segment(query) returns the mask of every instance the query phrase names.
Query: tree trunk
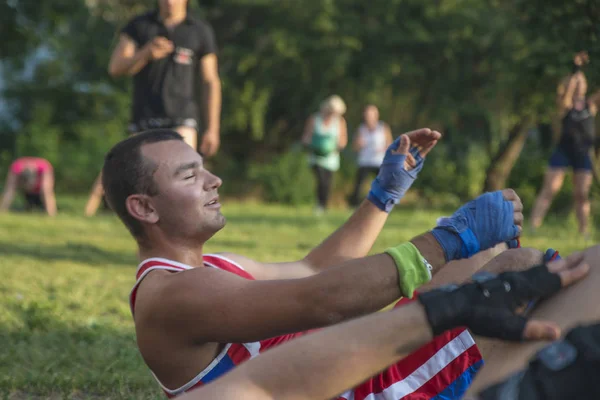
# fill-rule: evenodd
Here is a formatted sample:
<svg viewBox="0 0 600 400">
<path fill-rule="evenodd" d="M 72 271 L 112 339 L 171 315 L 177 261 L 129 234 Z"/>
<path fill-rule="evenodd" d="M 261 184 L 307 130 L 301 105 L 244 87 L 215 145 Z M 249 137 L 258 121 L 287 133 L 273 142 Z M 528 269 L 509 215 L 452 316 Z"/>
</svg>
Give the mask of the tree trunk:
<svg viewBox="0 0 600 400">
<path fill-rule="evenodd" d="M 531 118 L 527 116 L 521 118 L 511 129 L 508 139 L 500 148 L 497 153 L 493 158 L 486 172 L 486 179 L 484 185 L 484 191 L 494 191 L 504 189 L 508 178 L 515 164 L 523 149 L 527 136 L 527 132 L 531 122 Z"/>
</svg>

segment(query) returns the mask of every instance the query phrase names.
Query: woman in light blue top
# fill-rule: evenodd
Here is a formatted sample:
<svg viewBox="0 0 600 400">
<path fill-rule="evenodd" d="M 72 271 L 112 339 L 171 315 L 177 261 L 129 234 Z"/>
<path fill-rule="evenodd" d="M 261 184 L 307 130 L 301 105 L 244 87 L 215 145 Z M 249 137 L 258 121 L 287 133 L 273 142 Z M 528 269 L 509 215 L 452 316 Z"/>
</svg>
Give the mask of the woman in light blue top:
<svg viewBox="0 0 600 400">
<path fill-rule="evenodd" d="M 317 185 L 317 197 L 318 203 L 317 212 L 321 213 L 326 209 L 332 185 L 333 173 L 340 169 L 340 151 L 347 146 L 347 124 L 343 116 L 346 110 L 346 106 L 343 100 L 335 94 L 326 99 L 322 104 L 319 112 L 310 117 L 306 123 L 302 140 L 303 144 L 308 147 L 310 154 L 309 162 L 315 174 Z"/>
</svg>

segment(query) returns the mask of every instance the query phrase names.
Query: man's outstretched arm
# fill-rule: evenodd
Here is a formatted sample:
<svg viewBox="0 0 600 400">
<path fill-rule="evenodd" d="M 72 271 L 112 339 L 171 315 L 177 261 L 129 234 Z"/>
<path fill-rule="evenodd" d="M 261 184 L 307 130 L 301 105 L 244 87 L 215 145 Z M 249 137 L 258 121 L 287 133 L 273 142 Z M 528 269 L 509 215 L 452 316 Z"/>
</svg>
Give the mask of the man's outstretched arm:
<svg viewBox="0 0 600 400">
<path fill-rule="evenodd" d="M 516 340 L 554 340 L 559 336 L 552 323 L 540 321 L 527 321 L 514 314 L 518 303 L 534 299 L 536 295 L 548 296 L 585 276 L 587 266 L 581 264 L 581 258 L 567 261 L 563 260 L 548 266 L 537 266 L 528 271 L 502 275 L 479 286 L 475 284 L 464 285 L 452 292 L 441 290 L 433 291 L 427 296 L 421 296 L 419 300 L 391 311 L 372 315 L 334 326 L 281 345 L 240 366 L 222 378 L 202 388 L 180 397 L 180 400 L 236 399 L 241 398 L 255 400 L 283 399 L 324 399 L 333 397 L 369 378 L 430 340 L 437 331 L 451 327 L 464 326 L 492 337 Z M 495 314 L 497 321 L 491 326 L 487 326 L 487 314 Z M 505 284 L 511 282 L 514 286 L 513 292 L 503 291 Z M 515 319 L 519 320 L 521 324 L 515 324 Z"/>
<path fill-rule="evenodd" d="M 367 256 L 387 220 L 390 210 L 385 210 L 383 205 L 378 203 L 374 196 L 369 196 L 359 207 L 347 222 L 307 255 L 304 260 L 317 271 L 347 260 Z M 401 139 L 392 144 L 382 167 L 384 171 L 404 168 L 406 175 L 397 181 L 382 184 L 389 190 L 397 192 L 395 201 L 399 201 L 412 184 L 420 168 L 411 154 L 409 149 L 420 147 L 420 156 L 424 158 L 435 145 L 441 137 L 440 133 L 426 129 L 421 129 L 405 134 L 407 139 Z"/>
<path fill-rule="evenodd" d="M 437 132 L 425 128 L 403 135 L 390 145 L 380 173 L 374 182 L 369 196 L 343 225 L 313 250 L 303 260 L 284 263 L 259 263 L 234 254 L 225 254 L 231 259 L 241 264 L 258 279 L 285 279 L 307 277 L 342 262 L 366 256 L 372 247 L 383 227 L 393 206 L 400 200 L 412 184 L 423 164 L 424 158 L 434 147 L 441 135 Z"/>
<path fill-rule="evenodd" d="M 449 218 L 444 218 L 437 227 L 431 231 L 413 238 L 410 242 L 416 249 L 425 265 L 429 264 L 431 274 L 434 274 L 451 261 L 468 258 L 482 251 L 493 247 L 504 242 L 516 243 L 516 238 L 520 235 L 523 218 L 522 210 L 523 206 L 521 201 L 517 194 L 511 189 L 484 194 L 460 208 Z M 318 273 L 318 269 L 314 268 L 308 257 L 300 262 L 265 264 L 234 254 L 227 254 L 228 258 L 238 263 L 259 280 L 293 279 L 308 277 Z M 329 243 L 334 243 L 342 238 L 344 229 L 342 228 L 313 252 L 323 252 L 325 258 Z M 331 266 L 350 265 L 344 262 L 338 263 L 332 262 Z M 344 226 L 352 226 L 352 217 Z M 359 231 L 353 234 L 359 235 Z"/>
</svg>

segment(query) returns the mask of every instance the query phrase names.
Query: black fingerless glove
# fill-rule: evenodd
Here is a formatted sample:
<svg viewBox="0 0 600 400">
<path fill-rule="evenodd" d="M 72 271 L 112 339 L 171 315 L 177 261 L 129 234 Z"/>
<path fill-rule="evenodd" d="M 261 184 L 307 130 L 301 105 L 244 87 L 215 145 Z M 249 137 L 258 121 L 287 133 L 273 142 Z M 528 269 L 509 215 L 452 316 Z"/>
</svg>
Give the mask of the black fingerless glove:
<svg viewBox="0 0 600 400">
<path fill-rule="evenodd" d="M 529 364 L 527 370 L 518 373 L 501 382 L 486 389 L 479 394 L 479 400 L 552 400 L 575 399 L 600 399 L 600 385 L 597 381 L 600 376 L 600 324 L 586 326 L 580 326 L 570 331 L 564 340 L 556 342 L 540 350 Z"/>
<path fill-rule="evenodd" d="M 561 289 L 561 278 L 556 274 L 549 272 L 546 265 L 540 265 L 521 272 L 508 272 L 502 273 L 497 276 L 488 273 L 476 274 L 473 278 L 474 282 L 459 286 L 441 288 L 419 295 L 418 299 L 424 307 L 426 314 L 434 335 L 456 327 L 463 326 L 468 327 L 473 333 L 483 336 L 514 341 L 521 341 L 526 323 L 526 318 L 516 314 L 516 309 L 531 301 L 547 298 Z"/>
</svg>

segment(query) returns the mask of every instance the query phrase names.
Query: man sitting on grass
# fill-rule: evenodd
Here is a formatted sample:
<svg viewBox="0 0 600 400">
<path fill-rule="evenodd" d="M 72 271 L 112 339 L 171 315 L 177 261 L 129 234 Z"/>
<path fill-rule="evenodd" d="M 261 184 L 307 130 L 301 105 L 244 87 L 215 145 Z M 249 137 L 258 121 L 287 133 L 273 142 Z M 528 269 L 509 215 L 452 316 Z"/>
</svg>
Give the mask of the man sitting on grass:
<svg viewBox="0 0 600 400">
<path fill-rule="evenodd" d="M 377 311 L 401 298 L 411 299 L 418 287 L 430 281 L 449 261 L 463 259 L 504 242 L 514 247 L 523 222 L 522 203 L 513 190 L 487 193 L 468 203 L 432 230 L 381 254 L 366 257 L 386 220 L 389 212 L 408 190 L 423 165 L 425 157 L 441 137 L 438 132 L 422 129 L 400 136 L 389 148 L 368 197 L 343 226 L 301 260 L 287 263 L 261 263 L 236 254 L 203 254 L 203 245 L 226 224 L 221 213 L 218 194 L 222 181 L 202 167 L 202 157 L 186 145 L 173 130 L 148 131 L 122 141 L 107 154 L 103 170 L 103 181 L 108 202 L 138 242 L 140 263 L 130 299 L 140 353 L 167 395 L 172 397 L 208 383 L 263 351 L 303 335 L 308 331 Z M 361 384 L 340 398 L 357 400 L 379 393 L 387 399 L 435 397 L 440 394 L 459 399 L 465 391 L 482 363 L 480 352 L 468 331 L 458 328 L 445 331 L 377 376 Z M 529 265 L 535 265 L 526 249 L 515 249 L 516 257 L 524 256 Z"/>
</svg>

